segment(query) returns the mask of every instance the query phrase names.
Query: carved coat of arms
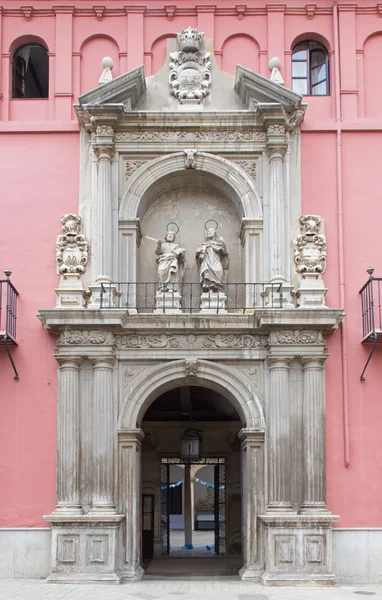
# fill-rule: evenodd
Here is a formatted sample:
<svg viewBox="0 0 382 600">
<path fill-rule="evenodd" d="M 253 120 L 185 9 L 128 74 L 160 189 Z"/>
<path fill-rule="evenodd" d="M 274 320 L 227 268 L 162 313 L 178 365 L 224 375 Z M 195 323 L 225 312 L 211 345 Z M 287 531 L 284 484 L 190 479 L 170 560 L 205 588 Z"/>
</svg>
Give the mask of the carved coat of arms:
<svg viewBox="0 0 382 600">
<path fill-rule="evenodd" d="M 200 101 L 210 94 L 211 76 L 211 68 L 210 53 L 201 50 L 204 33 L 200 32 L 196 29 L 189 28 L 183 29 L 177 36 L 178 45 L 181 51 L 170 53 L 170 72 L 169 81 L 172 95 L 176 97 L 181 103 L 184 100 L 191 100 Z"/>
</svg>

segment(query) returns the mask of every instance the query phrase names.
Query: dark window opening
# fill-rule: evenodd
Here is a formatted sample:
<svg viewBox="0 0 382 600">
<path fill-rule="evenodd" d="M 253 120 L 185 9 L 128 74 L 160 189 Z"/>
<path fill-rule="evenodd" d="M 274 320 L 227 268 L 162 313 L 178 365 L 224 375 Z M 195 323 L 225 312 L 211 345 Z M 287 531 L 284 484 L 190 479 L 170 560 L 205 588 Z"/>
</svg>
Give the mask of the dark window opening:
<svg viewBox="0 0 382 600">
<path fill-rule="evenodd" d="M 329 64 L 328 53 L 326 49 L 322 44 L 312 41 L 307 41 L 301 43 L 294 47 L 292 54 L 292 90 L 302 95 L 327 95 L 330 93 L 329 86 Z"/>
<path fill-rule="evenodd" d="M 49 90 L 49 62 L 47 50 L 43 47 L 39 45 L 26 45 L 17 49 L 13 56 L 12 98 L 47 98 Z"/>
<path fill-rule="evenodd" d="M 183 511 L 182 498 L 182 493 L 183 483 L 174 487 L 169 487 L 169 489 L 162 489 L 162 495 L 168 495 L 168 510 L 170 515 L 182 515 Z"/>
</svg>

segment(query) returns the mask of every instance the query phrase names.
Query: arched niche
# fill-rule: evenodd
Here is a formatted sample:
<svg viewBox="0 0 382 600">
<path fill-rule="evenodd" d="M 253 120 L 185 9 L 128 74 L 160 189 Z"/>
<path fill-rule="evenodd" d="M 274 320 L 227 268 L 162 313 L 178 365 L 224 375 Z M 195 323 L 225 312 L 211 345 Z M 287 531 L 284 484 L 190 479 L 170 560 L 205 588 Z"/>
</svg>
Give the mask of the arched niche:
<svg viewBox="0 0 382 600">
<path fill-rule="evenodd" d="M 151 64 L 151 75 L 153 75 L 161 69 L 165 62 L 167 55 L 167 40 L 172 38 L 176 38 L 176 33 L 168 33 L 161 36 L 154 40 L 151 47 L 151 57 L 152 55 Z"/>
<path fill-rule="evenodd" d="M 382 59 L 382 32 L 377 32 L 367 38 L 364 44 L 364 83 L 363 87 L 365 95 L 365 117 L 378 117 L 382 115 L 382 88 L 379 75 L 379 72 Z"/>
<path fill-rule="evenodd" d="M 145 216 L 154 202 L 163 197 L 185 193 L 181 190 L 193 190 L 193 195 L 197 194 L 196 190 L 200 190 L 201 198 L 200 214 L 193 216 L 192 230 L 193 240 L 189 239 L 188 258 L 193 261 L 195 250 L 203 240 L 205 222 L 209 219 L 214 219 L 220 224 L 219 235 L 228 236 L 227 242 L 231 245 L 232 252 L 236 252 L 232 265 L 240 260 L 241 268 L 237 267 L 234 279 L 229 275 L 229 281 L 244 282 L 261 281 L 263 267 L 260 263 L 262 223 L 262 204 L 254 182 L 242 168 L 235 163 L 205 152 L 198 152 L 196 156 L 195 168 L 185 168 L 185 152 L 176 152 L 147 162 L 134 172 L 126 184 L 121 199 L 119 211 L 119 281 L 135 282 L 144 280 L 140 274 L 137 247 L 142 243 L 142 261 L 148 261 L 146 281 L 156 281 L 155 260 L 155 243 L 141 238 L 142 234 L 150 237 L 163 239 L 165 232 L 165 224 L 171 221 L 179 222 L 171 212 L 171 207 L 149 232 L 145 227 Z M 196 265 L 188 281 L 196 281 Z M 182 241 L 182 235 L 187 235 L 187 227 L 179 234 L 178 243 Z M 211 204 L 212 198 L 219 199 L 215 204 Z M 232 219 L 232 226 L 230 230 L 230 215 Z M 203 206 L 203 197 L 206 201 Z"/>
<path fill-rule="evenodd" d="M 198 360 L 197 375 L 186 376 L 184 360 L 176 360 L 165 364 L 161 364 L 146 370 L 132 382 L 130 387 L 126 390 L 119 419 L 118 427 L 119 431 L 141 428 L 142 421 L 147 410 L 154 400 L 167 391 L 174 388 L 189 385 L 207 387 L 216 391 L 227 399 L 233 406 L 239 415 L 243 428 L 261 431 L 265 428 L 264 414 L 260 402 L 250 384 L 235 368 L 205 360 Z"/>
<path fill-rule="evenodd" d="M 117 42 L 112 38 L 106 35 L 95 35 L 86 39 L 82 44 L 80 49 L 81 55 L 80 78 L 80 94 L 83 94 L 97 87 L 99 79 L 102 73 L 102 59 L 107 56 L 111 57 L 115 63 L 112 72 L 114 78 L 119 75 L 119 48 Z"/>
<path fill-rule="evenodd" d="M 222 70 L 232 74 L 236 74 L 236 65 L 239 64 L 252 70 L 258 73 L 260 68 L 259 59 L 259 54 L 260 48 L 258 43 L 252 36 L 245 34 L 237 34 L 229 37 L 225 40 L 222 46 L 222 53 L 221 64 Z"/>
</svg>

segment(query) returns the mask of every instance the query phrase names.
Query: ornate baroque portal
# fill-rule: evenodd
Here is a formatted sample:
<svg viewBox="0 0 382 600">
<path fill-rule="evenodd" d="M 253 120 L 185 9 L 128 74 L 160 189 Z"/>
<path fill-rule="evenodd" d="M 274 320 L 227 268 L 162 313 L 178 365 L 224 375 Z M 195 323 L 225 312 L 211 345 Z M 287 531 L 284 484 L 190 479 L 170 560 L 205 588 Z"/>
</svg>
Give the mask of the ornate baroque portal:
<svg viewBox="0 0 382 600">
<path fill-rule="evenodd" d="M 297 93 L 239 66 L 235 78 L 221 72 L 214 61 L 211 42 L 189 27 L 170 43 L 168 60 L 158 74 L 146 80 L 141 67 L 103 84 L 80 98 L 76 110 L 81 126 L 81 174 L 79 215 L 64 215 L 57 247 L 59 282 L 56 307 L 40 309 L 40 318 L 48 331 L 57 335 L 58 397 L 57 468 L 57 508 L 46 518 L 52 527 L 52 581 L 117 582 L 141 578 L 141 491 L 149 488 L 160 504 L 160 454 L 155 481 L 142 481 L 142 421 L 150 405 L 166 391 L 185 386 L 208 388 L 223 396 L 234 407 L 242 423 L 239 433 L 222 452 L 229 458 L 232 445 L 240 446 L 241 482 L 241 578 L 260 580 L 266 585 L 336 583 L 331 568 L 331 527 L 336 518 L 326 508 L 325 429 L 325 333 L 335 330 L 343 316 L 341 309 L 326 307 L 323 277 L 327 258 L 321 217 L 301 214 L 300 169 L 300 125 L 306 109 Z M 155 453 L 155 443 L 146 437 L 145 444 Z M 160 529 L 157 523 L 156 546 L 161 548 Z M 227 482 L 232 475 L 227 464 Z"/>
</svg>

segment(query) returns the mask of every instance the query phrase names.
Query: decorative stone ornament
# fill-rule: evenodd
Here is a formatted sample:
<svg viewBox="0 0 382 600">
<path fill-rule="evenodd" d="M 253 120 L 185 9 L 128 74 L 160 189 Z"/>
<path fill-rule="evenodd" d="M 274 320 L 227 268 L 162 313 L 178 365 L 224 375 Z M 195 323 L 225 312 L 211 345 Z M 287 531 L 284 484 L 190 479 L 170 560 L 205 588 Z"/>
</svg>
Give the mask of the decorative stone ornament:
<svg viewBox="0 0 382 600">
<path fill-rule="evenodd" d="M 300 307 L 321 308 L 325 306 L 325 295 L 327 291 L 322 280 L 322 275 L 325 271 L 326 267 L 326 239 L 324 235 L 319 233 L 322 223 L 322 218 L 317 215 L 302 215 L 299 220 L 300 224 L 301 234 L 296 237 L 293 242 L 295 263 L 297 272 L 302 274 L 300 286 L 296 293 L 297 300 Z"/>
<path fill-rule="evenodd" d="M 210 53 L 201 50 L 204 33 L 200 32 L 196 29 L 189 28 L 183 29 L 177 36 L 177 40 L 180 51 L 170 53 L 170 72 L 169 81 L 172 95 L 179 100 L 181 104 L 199 104 L 204 98 L 210 94 L 211 78 L 211 68 Z"/>
<path fill-rule="evenodd" d="M 113 79 L 112 72 L 113 66 L 114 68 L 114 62 L 112 58 L 108 57 L 104 57 L 102 60 L 102 65 L 103 71 L 100 78 L 98 82 L 98 85 L 102 85 L 106 83 L 107 83 Z"/>
<path fill-rule="evenodd" d="M 269 62 L 269 68 L 271 72 L 270 80 L 280 85 L 284 85 L 284 81 L 283 79 L 280 71 L 281 63 L 280 59 L 277 57 L 273 57 Z"/>
<path fill-rule="evenodd" d="M 89 245 L 84 235 L 80 234 L 82 221 L 78 215 L 72 214 L 66 214 L 61 219 L 62 227 L 64 234 L 58 236 L 56 246 L 56 253 L 57 271 L 61 276 L 59 287 L 56 291 L 57 298 L 57 302 L 56 306 L 62 308 L 81 308 L 85 306 L 85 293 L 81 277 L 85 272 L 88 261 Z"/>
</svg>

